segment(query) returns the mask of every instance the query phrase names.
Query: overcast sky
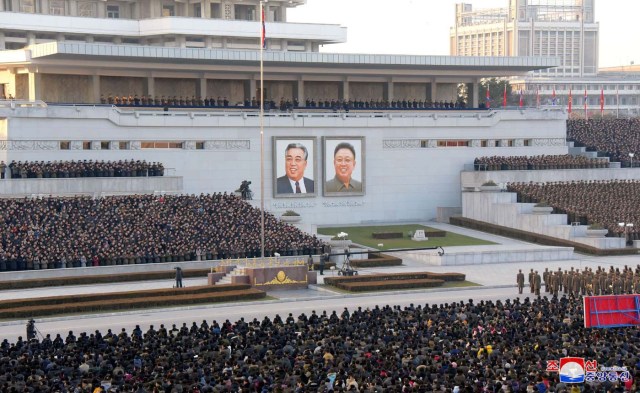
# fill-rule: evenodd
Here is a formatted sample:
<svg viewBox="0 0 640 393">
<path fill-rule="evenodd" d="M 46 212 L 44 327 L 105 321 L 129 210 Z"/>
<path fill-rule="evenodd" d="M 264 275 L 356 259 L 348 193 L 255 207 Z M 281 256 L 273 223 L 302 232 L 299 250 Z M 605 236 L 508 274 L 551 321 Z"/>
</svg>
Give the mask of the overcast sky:
<svg viewBox="0 0 640 393">
<path fill-rule="evenodd" d="M 327 52 L 434 55 L 449 55 L 449 28 L 453 26 L 455 15 L 455 4 L 461 0 L 307 0 L 307 4 L 288 11 L 288 21 L 294 22 L 338 24 L 348 28 L 348 40 L 346 44 L 327 45 L 320 51 Z M 640 11 L 640 0 L 596 0 L 596 21 L 600 22 L 600 67 L 619 65 L 628 65 L 632 61 L 640 65 L 640 44 L 636 41 Z M 507 7 L 508 0 L 466 0 L 477 8 Z"/>
</svg>

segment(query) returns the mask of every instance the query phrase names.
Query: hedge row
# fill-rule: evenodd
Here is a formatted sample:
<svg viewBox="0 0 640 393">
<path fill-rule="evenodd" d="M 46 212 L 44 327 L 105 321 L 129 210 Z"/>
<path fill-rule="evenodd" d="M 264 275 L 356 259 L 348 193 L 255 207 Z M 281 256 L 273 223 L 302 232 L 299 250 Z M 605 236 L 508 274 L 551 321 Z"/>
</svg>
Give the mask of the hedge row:
<svg viewBox="0 0 640 393">
<path fill-rule="evenodd" d="M 176 288 L 156 289 L 137 291 L 115 292 L 84 294 L 61 296 L 30 298 L 5 300 L 0 302 L 0 311 L 13 308 L 20 307 L 54 305 L 60 305 L 77 302 L 108 301 L 115 301 L 135 298 L 140 297 L 170 297 L 190 294 L 194 295 L 208 293 L 215 293 L 236 290 L 245 290 L 250 288 L 251 286 L 247 284 L 223 284 L 211 286 L 201 286 L 185 288 L 180 289 Z"/>
<path fill-rule="evenodd" d="M 6 310 L 0 311 L 0 319 L 29 318 L 63 314 L 82 313 L 100 312 L 120 310 L 147 309 L 147 308 L 210 303 L 260 299 L 266 296 L 265 292 L 252 288 L 248 289 L 196 294 L 183 294 L 172 296 L 141 296 L 134 298 L 106 301 L 83 301 L 72 303 L 37 306 L 18 307 Z"/>
<path fill-rule="evenodd" d="M 355 292 L 367 291 L 388 290 L 419 288 L 427 288 L 443 286 L 444 280 L 424 279 L 403 279 L 401 280 L 388 280 L 380 281 L 358 282 L 346 282 L 340 283 L 335 287 L 345 290 Z"/>
<path fill-rule="evenodd" d="M 0 290 L 5 290 L 58 286 L 85 285 L 99 284 L 119 282 L 145 281 L 158 280 L 171 280 L 175 278 L 175 270 L 169 269 L 166 271 L 142 272 L 138 273 L 114 274 L 81 276 L 59 277 L 31 279 L 0 282 Z M 206 277 L 211 270 L 209 269 L 188 269 L 183 271 L 183 278 Z"/>
<path fill-rule="evenodd" d="M 638 254 L 638 249 L 634 248 L 612 249 L 600 249 L 583 244 L 567 240 L 507 227 L 501 226 L 480 221 L 462 217 L 450 217 L 450 224 L 498 235 L 525 241 L 531 243 L 540 244 L 549 246 L 568 247 L 573 247 L 577 252 L 600 256 L 631 255 Z"/>
<path fill-rule="evenodd" d="M 458 273 L 442 273 L 420 272 L 412 272 L 408 273 L 400 273 L 380 275 L 369 275 L 347 276 L 327 277 L 323 280 L 325 284 L 337 286 L 342 283 L 367 282 L 379 282 L 399 280 L 422 280 L 426 279 L 444 281 L 464 281 L 466 277 L 464 274 Z"/>
</svg>

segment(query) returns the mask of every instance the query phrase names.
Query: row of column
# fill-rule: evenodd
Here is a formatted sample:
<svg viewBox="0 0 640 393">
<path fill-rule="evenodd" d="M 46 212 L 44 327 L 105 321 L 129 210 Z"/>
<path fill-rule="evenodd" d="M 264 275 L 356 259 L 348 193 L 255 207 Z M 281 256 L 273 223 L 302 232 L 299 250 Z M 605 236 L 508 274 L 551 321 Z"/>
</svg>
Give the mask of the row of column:
<svg viewBox="0 0 640 393">
<path fill-rule="evenodd" d="M 28 74 L 29 96 L 29 100 L 40 100 L 42 96 L 40 92 L 41 80 L 41 74 L 32 72 Z M 470 99 L 472 107 L 477 108 L 479 103 L 479 81 L 468 84 L 468 96 Z M 245 98 L 252 99 L 250 98 L 257 95 L 260 80 L 254 79 L 245 80 Z M 101 84 L 100 75 L 92 75 L 92 93 L 94 102 L 100 102 L 101 92 Z M 306 99 L 305 88 L 305 79 L 298 79 L 294 91 L 294 95 L 300 100 Z M 202 97 L 207 96 L 207 78 L 198 78 L 195 95 Z M 339 94 L 339 99 L 350 100 L 349 80 L 343 80 Z M 383 98 L 390 101 L 394 99 L 394 82 L 389 80 L 386 84 Z M 155 97 L 155 77 L 148 77 L 146 86 L 147 90 L 144 94 Z M 429 84 L 429 99 L 433 100 L 437 99 L 437 89 L 438 83 L 434 78 Z"/>
</svg>

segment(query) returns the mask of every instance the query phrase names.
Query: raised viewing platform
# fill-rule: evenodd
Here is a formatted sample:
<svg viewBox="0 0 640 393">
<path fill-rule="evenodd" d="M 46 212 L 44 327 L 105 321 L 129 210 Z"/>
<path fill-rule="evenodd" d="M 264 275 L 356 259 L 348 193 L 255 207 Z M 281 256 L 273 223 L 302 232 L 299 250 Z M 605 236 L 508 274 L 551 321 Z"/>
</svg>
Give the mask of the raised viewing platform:
<svg viewBox="0 0 640 393">
<path fill-rule="evenodd" d="M 149 177 L 88 177 L 66 178 L 38 178 L 16 179 L 0 179 L 0 198 L 16 198 L 36 196 L 71 196 L 75 195 L 94 196 L 137 194 L 167 193 L 168 194 L 183 193 L 183 178 L 179 176 L 153 176 Z"/>
</svg>

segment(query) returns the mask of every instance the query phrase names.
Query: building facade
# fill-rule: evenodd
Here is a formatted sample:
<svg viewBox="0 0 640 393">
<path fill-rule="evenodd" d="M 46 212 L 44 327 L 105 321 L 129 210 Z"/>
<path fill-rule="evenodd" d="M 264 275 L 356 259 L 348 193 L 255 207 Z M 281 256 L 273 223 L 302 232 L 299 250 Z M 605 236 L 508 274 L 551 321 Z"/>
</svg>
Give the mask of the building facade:
<svg viewBox="0 0 640 393">
<path fill-rule="evenodd" d="M 553 56 L 559 59 L 560 65 L 554 68 L 536 71 L 537 75 L 548 77 L 583 77 L 596 76 L 598 69 L 598 47 L 599 25 L 594 18 L 595 0 L 507 0 L 506 8 L 475 10 L 471 4 L 465 3 L 456 4 L 456 18 L 454 26 L 450 30 L 450 54 L 456 56 Z"/>
<path fill-rule="evenodd" d="M 437 207 L 460 207 L 460 171 L 478 156 L 556 154 L 567 153 L 565 125 L 566 114 L 559 110 L 496 111 L 478 108 L 483 101 L 479 86 L 481 79 L 517 75 L 558 66 L 555 56 L 505 57 L 464 57 L 318 53 L 319 45 L 346 40 L 346 30 L 341 26 L 287 23 L 286 10 L 305 1 L 268 1 L 267 50 L 263 52 L 265 97 L 269 99 L 364 100 L 404 100 L 455 101 L 459 84 L 467 84 L 469 95 L 468 109 L 416 108 L 338 111 L 325 107 L 317 110 L 267 111 L 263 124 L 256 107 L 246 108 L 244 102 L 260 96 L 260 23 L 256 14 L 258 1 L 98 1 L 12 0 L 1 2 L 0 29 L 4 50 L 0 51 L 0 84 L 8 100 L 0 101 L 0 159 L 4 161 L 95 160 L 137 159 L 163 163 L 169 176 L 181 179 L 182 193 L 233 192 L 244 179 L 252 181 L 255 200 L 263 198 L 269 212 L 298 211 L 308 231 L 315 225 L 393 221 L 415 221 L 436 218 Z M 100 103 L 106 95 L 133 96 L 224 97 L 230 107 L 206 108 L 119 107 Z M 283 188 L 285 147 L 292 143 L 302 143 L 308 151 L 303 194 Z M 355 186 L 346 192 L 332 188 L 332 180 L 339 174 L 334 162 L 337 146 L 343 142 L 353 147 L 352 174 Z M 22 179 L 4 180 L 21 184 Z"/>
</svg>

